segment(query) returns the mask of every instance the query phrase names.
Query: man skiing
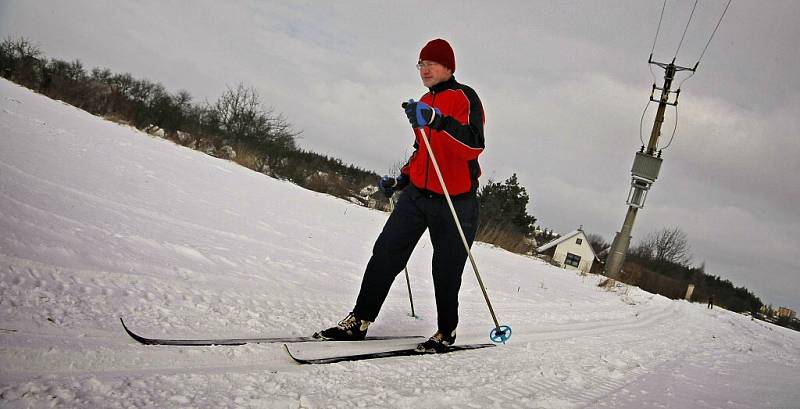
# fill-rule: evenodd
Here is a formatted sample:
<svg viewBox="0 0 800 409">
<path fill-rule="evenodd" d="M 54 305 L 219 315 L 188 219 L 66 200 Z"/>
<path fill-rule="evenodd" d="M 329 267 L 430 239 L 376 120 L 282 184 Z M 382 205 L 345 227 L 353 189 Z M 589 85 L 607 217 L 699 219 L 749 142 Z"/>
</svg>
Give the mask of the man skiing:
<svg viewBox="0 0 800 409">
<path fill-rule="evenodd" d="M 427 43 L 420 52 L 417 65 L 423 85 L 429 89 L 418 102 L 410 100 L 402 105 L 415 133 L 414 151 L 398 177 L 383 176 L 378 183 L 380 189 L 389 199 L 397 191 L 402 191 L 396 206 L 375 243 L 372 256 L 367 265 L 355 306 L 352 312 L 337 325 L 315 334 L 315 337 L 332 340 L 360 340 L 365 338 L 370 323 L 375 320 L 395 278 L 403 269 L 422 234 L 428 229 L 433 248 L 432 271 L 436 301 L 438 330 L 430 339 L 416 346 L 419 352 L 444 352 L 455 342 L 458 319 L 458 298 L 463 270 L 468 254 L 462 242 L 422 138 L 424 129 L 469 245 L 473 242 L 479 222 L 479 203 L 476 193 L 481 172 L 477 159 L 484 149 L 484 113 L 480 99 L 473 89 L 456 81 L 453 74 L 456 68 L 454 53 L 449 43 L 441 38 Z"/>
</svg>

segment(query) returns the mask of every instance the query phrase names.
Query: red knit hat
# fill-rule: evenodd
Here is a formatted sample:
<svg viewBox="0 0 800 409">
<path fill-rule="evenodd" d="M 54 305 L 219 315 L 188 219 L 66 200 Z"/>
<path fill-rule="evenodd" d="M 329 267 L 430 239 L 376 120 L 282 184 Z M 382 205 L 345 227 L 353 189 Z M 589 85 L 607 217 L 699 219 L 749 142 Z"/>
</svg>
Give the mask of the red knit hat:
<svg viewBox="0 0 800 409">
<path fill-rule="evenodd" d="M 422 49 L 419 56 L 419 61 L 426 60 L 436 62 L 450 69 L 454 73 L 456 69 L 454 52 L 449 43 L 442 39 L 434 39 L 427 43 Z"/>
</svg>

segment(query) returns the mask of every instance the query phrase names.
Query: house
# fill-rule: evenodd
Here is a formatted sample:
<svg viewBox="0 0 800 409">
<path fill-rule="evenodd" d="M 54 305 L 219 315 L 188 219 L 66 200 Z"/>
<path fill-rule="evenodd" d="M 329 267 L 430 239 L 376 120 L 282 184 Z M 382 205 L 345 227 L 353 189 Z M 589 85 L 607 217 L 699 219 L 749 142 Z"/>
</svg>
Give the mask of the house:
<svg viewBox="0 0 800 409">
<path fill-rule="evenodd" d="M 795 311 L 789 308 L 783 307 L 779 307 L 778 313 L 778 317 L 785 317 L 791 319 L 795 319 L 796 315 Z"/>
<path fill-rule="evenodd" d="M 587 274 L 591 271 L 595 261 L 599 261 L 584 232 L 580 228 L 572 232 L 564 235 L 559 238 L 545 244 L 537 249 L 538 254 L 549 256 L 556 263 L 562 267 L 572 269 L 576 269 Z"/>
</svg>

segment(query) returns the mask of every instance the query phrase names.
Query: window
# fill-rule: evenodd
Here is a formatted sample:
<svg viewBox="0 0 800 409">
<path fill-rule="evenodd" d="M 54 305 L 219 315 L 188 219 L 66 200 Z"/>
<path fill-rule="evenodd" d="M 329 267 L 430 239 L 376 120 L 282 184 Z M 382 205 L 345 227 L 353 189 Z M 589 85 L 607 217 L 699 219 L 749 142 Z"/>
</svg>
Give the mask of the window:
<svg viewBox="0 0 800 409">
<path fill-rule="evenodd" d="M 579 238 L 576 240 L 576 244 L 580 245 L 582 244 L 582 240 L 583 239 Z"/>
<path fill-rule="evenodd" d="M 566 257 L 565 264 L 568 265 L 578 268 L 580 264 L 581 257 L 577 255 L 575 255 L 571 253 L 567 253 Z"/>
</svg>

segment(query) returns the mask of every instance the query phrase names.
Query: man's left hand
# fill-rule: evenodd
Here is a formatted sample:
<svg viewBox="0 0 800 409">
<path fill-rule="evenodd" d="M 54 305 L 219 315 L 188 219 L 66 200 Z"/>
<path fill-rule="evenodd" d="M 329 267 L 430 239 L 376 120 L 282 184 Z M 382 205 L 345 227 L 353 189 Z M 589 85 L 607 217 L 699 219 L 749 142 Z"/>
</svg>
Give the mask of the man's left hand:
<svg viewBox="0 0 800 409">
<path fill-rule="evenodd" d="M 409 182 L 409 177 L 401 173 L 397 178 L 392 177 L 388 176 L 383 176 L 378 182 L 378 186 L 380 191 L 384 193 L 387 198 L 391 198 L 395 191 L 401 190 L 407 186 Z"/>
</svg>

